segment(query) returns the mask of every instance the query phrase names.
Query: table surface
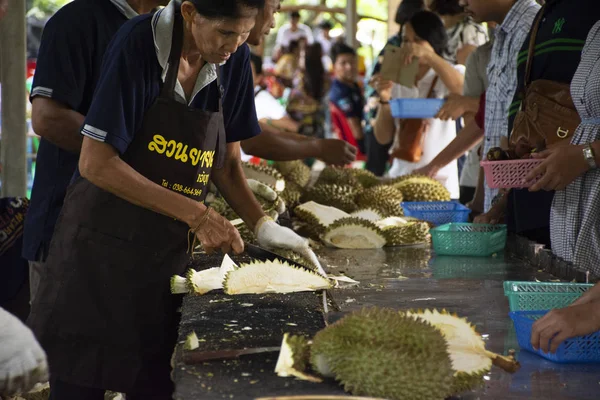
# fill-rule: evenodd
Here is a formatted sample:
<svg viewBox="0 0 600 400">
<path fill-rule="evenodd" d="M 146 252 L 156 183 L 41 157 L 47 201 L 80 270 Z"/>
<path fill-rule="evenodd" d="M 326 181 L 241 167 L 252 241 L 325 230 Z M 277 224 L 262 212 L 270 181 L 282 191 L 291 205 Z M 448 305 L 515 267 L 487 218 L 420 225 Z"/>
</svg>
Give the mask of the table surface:
<svg viewBox="0 0 600 400">
<path fill-rule="evenodd" d="M 375 250 L 320 250 L 319 256 L 329 273 L 346 275 L 360 281 L 360 285 L 352 289 L 336 289 L 333 294 L 343 311 L 351 311 L 367 306 L 391 307 L 397 309 L 434 308 L 447 310 L 468 318 L 486 338 L 488 350 L 505 355 L 510 349 L 519 350 L 511 320 L 508 316 L 509 310 L 502 283 L 507 280 L 526 281 L 548 281 L 554 278 L 519 261 L 500 256 L 488 258 L 450 257 L 434 257 L 429 249 L 417 247 Z M 273 372 L 277 354 L 251 356 L 232 362 L 208 363 L 193 367 L 182 364 L 180 351 L 175 358 L 174 378 L 176 385 L 175 398 L 179 400 L 206 399 L 249 399 L 287 395 L 344 395 L 343 391 L 332 382 L 317 384 L 277 377 Z M 485 385 L 475 391 L 461 395 L 460 399 L 600 399 L 600 365 L 565 365 L 552 363 L 527 352 L 518 352 L 517 357 L 523 367 L 513 376 L 494 367 L 489 375 L 485 377 Z M 186 308 L 186 302 L 183 307 L 182 327 L 186 324 Z"/>
</svg>

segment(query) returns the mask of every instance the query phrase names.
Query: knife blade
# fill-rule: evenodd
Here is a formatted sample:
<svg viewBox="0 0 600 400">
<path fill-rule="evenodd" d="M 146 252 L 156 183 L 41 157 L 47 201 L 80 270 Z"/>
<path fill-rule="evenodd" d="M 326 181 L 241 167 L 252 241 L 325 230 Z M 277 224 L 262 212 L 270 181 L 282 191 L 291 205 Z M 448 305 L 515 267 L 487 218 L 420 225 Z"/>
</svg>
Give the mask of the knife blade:
<svg viewBox="0 0 600 400">
<path fill-rule="evenodd" d="M 281 347 L 277 346 L 278 347 L 265 347 L 241 349 L 231 349 L 212 351 L 202 351 L 196 350 L 184 351 L 183 356 L 184 362 L 189 365 L 197 364 L 209 361 L 228 360 L 236 359 L 242 356 L 255 354 L 279 352 Z"/>
</svg>

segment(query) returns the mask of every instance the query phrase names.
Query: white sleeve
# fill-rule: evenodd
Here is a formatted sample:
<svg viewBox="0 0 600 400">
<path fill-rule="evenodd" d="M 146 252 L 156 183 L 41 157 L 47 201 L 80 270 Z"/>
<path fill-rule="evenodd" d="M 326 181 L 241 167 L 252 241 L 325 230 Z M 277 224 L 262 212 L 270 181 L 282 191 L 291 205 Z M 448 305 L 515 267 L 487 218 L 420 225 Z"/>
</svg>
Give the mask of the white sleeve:
<svg viewBox="0 0 600 400">
<path fill-rule="evenodd" d="M 310 27 L 306 26 L 307 25 L 302 25 L 301 29 L 305 32 L 307 39 L 308 44 L 313 44 L 314 42 L 314 37 Z"/>
<path fill-rule="evenodd" d="M 419 97 L 418 88 L 411 88 L 398 84 L 394 84 L 392 90 L 392 99 L 413 98 L 417 98 Z"/>
<path fill-rule="evenodd" d="M 438 79 L 437 84 L 436 82 L 435 93 L 437 94 L 437 98 L 444 98 L 449 97 L 450 93 L 448 89 L 442 80 L 443 79 Z M 452 64 L 453 68 L 458 71 L 464 76 L 466 69 L 467 68 L 463 65 L 459 64 Z"/>
</svg>

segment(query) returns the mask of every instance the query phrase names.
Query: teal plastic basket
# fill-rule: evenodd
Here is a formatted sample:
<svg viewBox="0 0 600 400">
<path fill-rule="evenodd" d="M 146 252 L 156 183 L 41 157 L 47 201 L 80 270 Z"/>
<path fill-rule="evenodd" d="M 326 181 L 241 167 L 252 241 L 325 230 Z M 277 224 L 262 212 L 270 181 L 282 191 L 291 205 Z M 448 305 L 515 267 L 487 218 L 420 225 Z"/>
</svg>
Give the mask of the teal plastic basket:
<svg viewBox="0 0 600 400">
<path fill-rule="evenodd" d="M 506 281 L 504 284 L 504 291 L 509 301 L 509 306 L 511 311 L 525 311 L 548 310 L 566 307 L 583 295 L 582 294 L 593 286 L 592 284 L 562 283 L 531 282 L 513 281 Z"/>
<path fill-rule="evenodd" d="M 473 224 L 468 223 L 451 223 L 432 229 L 431 232 L 433 247 L 436 255 L 465 256 L 472 256 L 487 257 L 504 250 L 506 244 L 507 234 L 507 229 L 506 225 Z"/>
</svg>

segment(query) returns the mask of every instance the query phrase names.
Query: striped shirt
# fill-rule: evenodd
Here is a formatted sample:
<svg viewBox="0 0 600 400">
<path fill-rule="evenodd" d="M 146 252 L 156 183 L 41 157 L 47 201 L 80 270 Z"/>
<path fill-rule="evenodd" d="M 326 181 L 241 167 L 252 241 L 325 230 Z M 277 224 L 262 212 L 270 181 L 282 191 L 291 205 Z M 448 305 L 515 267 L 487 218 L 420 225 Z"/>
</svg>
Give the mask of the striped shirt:
<svg viewBox="0 0 600 400">
<path fill-rule="evenodd" d="M 508 120 L 509 110 L 517 85 L 517 62 L 518 54 L 531 28 L 536 15 L 540 8 L 535 0 L 518 0 L 506 16 L 502 24 L 497 29 L 488 71 L 489 87 L 486 95 L 484 155 L 492 148 L 500 146 L 501 138 L 508 136 Z M 493 198 L 498 194 L 497 189 L 490 189 L 486 183 L 485 192 L 485 212 L 490 210 Z"/>
</svg>

